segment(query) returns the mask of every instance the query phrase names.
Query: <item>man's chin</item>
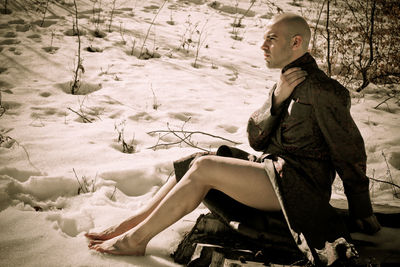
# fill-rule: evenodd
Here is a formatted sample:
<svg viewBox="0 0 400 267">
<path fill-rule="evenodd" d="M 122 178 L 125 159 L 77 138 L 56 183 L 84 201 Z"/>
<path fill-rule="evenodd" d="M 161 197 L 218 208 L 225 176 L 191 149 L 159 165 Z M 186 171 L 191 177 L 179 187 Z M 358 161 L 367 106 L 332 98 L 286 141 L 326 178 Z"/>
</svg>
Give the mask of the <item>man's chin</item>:
<svg viewBox="0 0 400 267">
<path fill-rule="evenodd" d="M 270 62 L 266 62 L 266 64 L 267 68 L 272 69 L 276 69 L 280 67 L 278 66 L 277 66 L 274 64 Z"/>
</svg>

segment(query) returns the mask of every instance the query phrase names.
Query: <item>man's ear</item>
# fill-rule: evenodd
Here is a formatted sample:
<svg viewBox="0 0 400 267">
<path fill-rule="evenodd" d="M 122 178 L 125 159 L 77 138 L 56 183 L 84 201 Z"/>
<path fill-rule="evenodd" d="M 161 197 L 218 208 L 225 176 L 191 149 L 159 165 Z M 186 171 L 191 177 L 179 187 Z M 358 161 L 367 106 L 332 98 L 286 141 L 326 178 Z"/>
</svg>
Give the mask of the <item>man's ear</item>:
<svg viewBox="0 0 400 267">
<path fill-rule="evenodd" d="M 299 35 L 297 35 L 292 38 L 292 43 L 293 49 L 297 50 L 298 49 L 302 47 L 303 38 Z"/>
</svg>

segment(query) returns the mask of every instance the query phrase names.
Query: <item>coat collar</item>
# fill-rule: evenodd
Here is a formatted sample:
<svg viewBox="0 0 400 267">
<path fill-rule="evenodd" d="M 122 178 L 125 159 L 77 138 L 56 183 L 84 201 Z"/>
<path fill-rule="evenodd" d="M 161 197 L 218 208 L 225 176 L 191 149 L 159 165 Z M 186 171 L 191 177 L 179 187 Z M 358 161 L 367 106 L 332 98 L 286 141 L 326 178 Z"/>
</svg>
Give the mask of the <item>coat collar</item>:
<svg viewBox="0 0 400 267">
<path fill-rule="evenodd" d="M 285 66 L 282 70 L 282 74 L 283 73 L 290 68 L 297 67 L 299 67 L 305 70 L 312 68 L 318 68 L 317 64 L 314 58 L 307 52 L 305 54 L 294 61 Z"/>
</svg>

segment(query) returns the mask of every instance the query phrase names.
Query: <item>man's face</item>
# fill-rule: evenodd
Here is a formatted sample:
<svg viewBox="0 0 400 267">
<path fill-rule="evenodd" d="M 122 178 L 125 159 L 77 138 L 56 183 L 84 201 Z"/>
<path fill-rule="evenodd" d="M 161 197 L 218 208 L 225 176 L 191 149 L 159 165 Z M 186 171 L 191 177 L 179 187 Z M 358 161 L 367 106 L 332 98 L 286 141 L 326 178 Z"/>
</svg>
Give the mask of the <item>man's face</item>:
<svg viewBox="0 0 400 267">
<path fill-rule="evenodd" d="M 287 35 L 285 27 L 282 23 L 273 23 L 267 26 L 266 33 L 264 37 L 264 42 L 261 48 L 264 52 L 264 56 L 266 61 L 267 68 L 282 68 L 291 62 L 292 52 L 290 45 L 290 40 Z"/>
</svg>

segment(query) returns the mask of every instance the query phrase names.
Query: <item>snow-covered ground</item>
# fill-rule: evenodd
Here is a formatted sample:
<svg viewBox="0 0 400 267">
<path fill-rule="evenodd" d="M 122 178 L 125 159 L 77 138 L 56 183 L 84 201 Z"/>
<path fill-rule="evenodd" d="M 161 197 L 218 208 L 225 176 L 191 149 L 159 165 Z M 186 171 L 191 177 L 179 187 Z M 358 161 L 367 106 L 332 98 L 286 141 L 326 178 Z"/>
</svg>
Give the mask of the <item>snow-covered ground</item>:
<svg viewBox="0 0 400 267">
<path fill-rule="evenodd" d="M 246 136 L 246 125 L 249 115 L 266 100 L 269 90 L 279 76 L 279 71 L 266 69 L 260 48 L 268 15 L 272 11 L 258 0 L 251 10 L 256 16 L 243 18 L 244 28 L 236 28 L 237 41 L 232 38 L 232 21 L 242 16 L 222 12 L 235 1 L 219 1 L 227 5 L 216 9 L 209 6 L 212 1 L 168 1 L 157 17 L 144 46 L 151 52 L 156 51 L 161 57 L 145 60 L 130 55 L 134 42 L 136 51 L 141 48 L 150 25 L 162 1 L 117 0 L 111 28 L 113 32 L 107 32 L 113 1 L 102 1 L 99 28 L 107 34 L 102 38 L 93 37 L 91 33 L 97 25 L 93 22 L 99 11 L 93 16 L 93 1 L 78 0 L 78 9 L 81 13 L 78 26 L 87 32 L 81 38 L 84 73 L 81 78 L 82 85 L 77 95 L 70 95 L 67 86 L 73 79 L 78 45 L 76 36 L 69 36 L 64 32 L 72 30 L 73 8 L 70 1 L 50 1 L 44 25 L 40 26 L 43 14 L 26 4 L 27 12 L 15 1 L 10 7 L 12 14 L 0 16 L 0 74 L 1 104 L 7 110 L 0 118 L 0 132 L 4 138 L 0 146 L 0 266 L 177 266 L 168 255 L 175 249 L 185 231 L 189 230 L 200 213 L 206 213 L 207 209 L 202 206 L 154 238 L 150 243 L 145 257 L 116 257 L 103 255 L 89 250 L 84 235 L 86 231 L 103 229 L 128 217 L 152 197 L 173 171 L 172 161 L 199 150 L 185 145 L 149 148 L 157 144 L 177 141 L 172 135 L 146 134 L 151 131 L 172 129 L 176 130 L 199 131 L 227 138 L 240 143 L 238 147 L 251 152 Z M 373 108 L 384 99 L 384 89 L 371 84 L 362 94 L 354 93 L 352 112 L 365 140 L 368 157 L 368 174 L 377 179 L 400 183 L 400 108 L 391 101 L 377 109 Z M 393 197 L 393 188 L 387 184 L 371 182 L 372 202 L 400 207 L 400 201 Z M 214 149 L 229 142 L 198 133 L 190 139 L 201 148 Z M 125 141 L 133 146 L 134 153 L 124 153 L 118 138 L 121 130 Z M 339 183 L 335 183 L 334 198 L 344 198 Z M 297 8 L 281 1 L 282 10 L 297 12 Z M 241 8 L 247 9 L 250 1 L 239 1 Z M 84 123 L 78 113 L 86 116 L 93 123 Z M 77 189 L 86 181 L 88 193 Z M 87 47 L 97 48 L 103 52 L 88 52 Z M 192 67 L 198 50 L 198 67 Z M 202 46 L 197 50 L 199 39 Z M 185 47 L 177 50 L 185 42 Z"/>
</svg>

